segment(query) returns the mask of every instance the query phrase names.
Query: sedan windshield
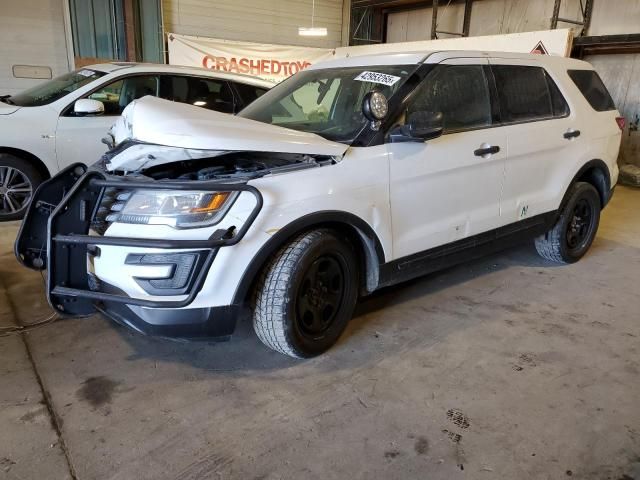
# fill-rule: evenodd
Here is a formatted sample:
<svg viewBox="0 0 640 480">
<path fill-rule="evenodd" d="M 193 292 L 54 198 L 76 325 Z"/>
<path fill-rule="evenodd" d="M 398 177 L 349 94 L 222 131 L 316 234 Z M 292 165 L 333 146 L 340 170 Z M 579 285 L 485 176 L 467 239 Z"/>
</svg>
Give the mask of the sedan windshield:
<svg viewBox="0 0 640 480">
<path fill-rule="evenodd" d="M 381 92 L 389 99 L 416 69 L 416 64 L 402 66 L 374 66 L 302 71 L 273 88 L 240 112 L 239 116 L 275 125 L 317 134 L 329 140 L 351 144 L 368 122 L 362 111 L 362 105 L 365 95 L 373 90 Z"/>
<path fill-rule="evenodd" d="M 35 86 L 20 93 L 7 98 L 10 104 L 20 106 L 39 106 L 49 104 L 105 75 L 105 73 L 85 68 L 71 72 Z"/>
</svg>

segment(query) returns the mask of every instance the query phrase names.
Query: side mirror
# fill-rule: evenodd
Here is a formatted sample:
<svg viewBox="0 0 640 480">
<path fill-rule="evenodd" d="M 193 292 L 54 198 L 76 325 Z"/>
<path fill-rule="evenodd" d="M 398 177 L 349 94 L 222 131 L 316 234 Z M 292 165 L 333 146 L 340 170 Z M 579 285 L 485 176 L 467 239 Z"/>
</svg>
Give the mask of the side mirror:
<svg viewBox="0 0 640 480">
<path fill-rule="evenodd" d="M 412 113 L 408 116 L 406 124 L 396 127 L 390 132 L 389 136 L 392 143 L 403 142 L 423 142 L 441 136 L 444 128 L 442 112 L 417 111 Z"/>
<path fill-rule="evenodd" d="M 103 115 L 105 110 L 104 104 L 100 101 L 91 99 L 80 99 L 75 102 L 74 107 L 74 114 L 78 116 L 96 116 Z"/>
</svg>

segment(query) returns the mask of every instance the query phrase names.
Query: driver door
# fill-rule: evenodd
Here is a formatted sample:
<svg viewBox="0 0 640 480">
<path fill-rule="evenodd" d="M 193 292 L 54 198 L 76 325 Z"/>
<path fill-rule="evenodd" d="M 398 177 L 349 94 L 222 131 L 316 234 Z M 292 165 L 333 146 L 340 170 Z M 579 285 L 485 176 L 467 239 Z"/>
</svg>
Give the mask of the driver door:
<svg viewBox="0 0 640 480">
<path fill-rule="evenodd" d="M 99 160 L 108 148 L 101 140 L 106 136 L 110 128 L 121 114 L 125 107 L 132 101 L 147 95 L 158 96 L 158 75 L 149 74 L 121 78 L 99 88 L 83 98 L 87 98 L 101 101 L 105 107 L 104 115 L 95 116 L 75 116 L 73 110 L 73 104 L 66 108 L 59 117 L 56 132 L 56 158 L 60 169 L 76 162 L 81 162 L 89 165 Z"/>
<path fill-rule="evenodd" d="M 487 60 L 474 58 L 459 58 L 445 61 L 435 66 L 410 99 L 405 116 L 416 111 L 443 112 L 444 131 L 441 137 L 423 142 L 387 143 L 390 159 L 390 204 L 392 216 L 393 252 L 394 259 L 408 256 L 491 230 L 501 225 L 500 200 L 507 150 L 506 136 L 501 128 L 495 128 L 491 97 L 491 80 Z"/>
</svg>

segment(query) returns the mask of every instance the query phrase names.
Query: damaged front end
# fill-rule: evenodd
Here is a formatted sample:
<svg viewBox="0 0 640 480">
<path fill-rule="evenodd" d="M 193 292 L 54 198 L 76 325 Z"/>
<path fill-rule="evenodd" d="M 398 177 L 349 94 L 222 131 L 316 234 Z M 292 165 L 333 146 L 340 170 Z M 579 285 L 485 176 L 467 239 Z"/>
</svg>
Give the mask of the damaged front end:
<svg viewBox="0 0 640 480">
<path fill-rule="evenodd" d="M 232 246 L 242 239 L 262 208 L 262 196 L 257 189 L 245 183 L 223 183 L 219 181 L 166 181 L 160 182 L 107 175 L 97 170 L 90 170 L 78 177 L 84 166 L 74 165 L 44 184 L 36 193 L 15 243 L 16 256 L 23 265 L 38 270 L 47 269 L 47 298 L 54 311 L 67 316 L 85 316 L 100 311 L 112 318 L 145 333 L 167 336 L 197 337 L 206 332 L 208 336 L 226 336 L 231 334 L 240 306 L 229 306 L 215 315 L 215 325 L 208 325 L 212 312 L 201 309 L 186 310 L 187 318 L 179 329 L 148 318 L 150 308 L 164 310 L 154 311 L 154 316 L 166 314 L 174 310 L 189 306 L 204 284 L 207 274 L 219 248 Z M 254 197 L 254 204 L 242 225 L 216 229 L 205 239 L 137 238 L 133 236 L 105 236 L 110 223 L 128 220 L 113 216 L 112 209 L 123 197 L 123 192 L 145 192 L 151 189 L 155 192 L 196 192 L 200 194 L 237 196 L 243 191 Z M 163 266 L 165 274 L 145 278 L 144 273 L 134 279 L 146 295 L 135 298 L 100 279 L 92 267 L 106 247 L 127 247 L 125 264 L 137 266 L 142 273 L 146 265 L 156 271 Z M 55 207 L 53 192 L 59 192 L 64 196 Z"/>
<path fill-rule="evenodd" d="M 243 239 L 263 208 L 263 195 L 250 181 L 257 178 L 330 165 L 339 160 L 343 148 L 322 140 L 305 146 L 276 128 L 266 149 L 224 149 L 242 143 L 230 137 L 180 139 L 177 146 L 149 142 L 161 127 L 149 135 L 136 130 L 131 111 L 126 112 L 112 130 L 113 148 L 89 169 L 83 164 L 72 165 L 41 185 L 35 192 L 15 243 L 15 255 L 26 268 L 47 271 L 47 298 L 54 311 L 67 316 L 86 316 L 98 311 L 141 332 L 160 336 L 189 338 L 230 336 L 237 318 L 245 309 L 244 305 L 209 306 L 207 302 L 192 303 L 205 284 L 211 266 L 220 249 L 233 246 Z M 239 121 L 240 131 L 257 123 L 256 129 L 274 128 L 251 121 L 225 115 L 227 133 Z M 137 109 L 138 114 L 149 114 L 148 109 L 168 108 L 165 101 L 144 98 L 146 109 Z M 188 114 L 202 115 L 201 109 L 194 107 Z M 156 110 L 156 121 L 163 116 Z M 188 118 L 181 120 L 183 129 Z M 208 112 L 218 119 L 220 114 Z"/>
</svg>

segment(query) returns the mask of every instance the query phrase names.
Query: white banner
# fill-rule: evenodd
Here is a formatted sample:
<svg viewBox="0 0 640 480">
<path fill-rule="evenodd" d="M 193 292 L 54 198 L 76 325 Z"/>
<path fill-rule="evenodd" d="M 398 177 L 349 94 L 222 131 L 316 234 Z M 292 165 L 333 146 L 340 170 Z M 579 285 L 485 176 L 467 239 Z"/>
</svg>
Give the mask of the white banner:
<svg viewBox="0 0 640 480">
<path fill-rule="evenodd" d="M 225 72 L 245 74 L 259 77 L 277 83 L 316 62 L 332 58 L 335 50 L 327 49 L 233 41 L 182 35 L 168 33 L 169 64 L 178 65 L 196 66 Z"/>
<path fill-rule="evenodd" d="M 314 63 L 329 59 L 387 52 L 410 52 L 448 50 L 475 50 L 547 54 L 561 56 L 568 56 L 571 49 L 572 37 L 570 29 L 527 32 L 510 34 L 382 44 L 327 49 L 233 41 L 168 33 L 169 63 L 173 65 L 197 66 L 225 72 L 252 75 L 277 83 Z"/>
</svg>

